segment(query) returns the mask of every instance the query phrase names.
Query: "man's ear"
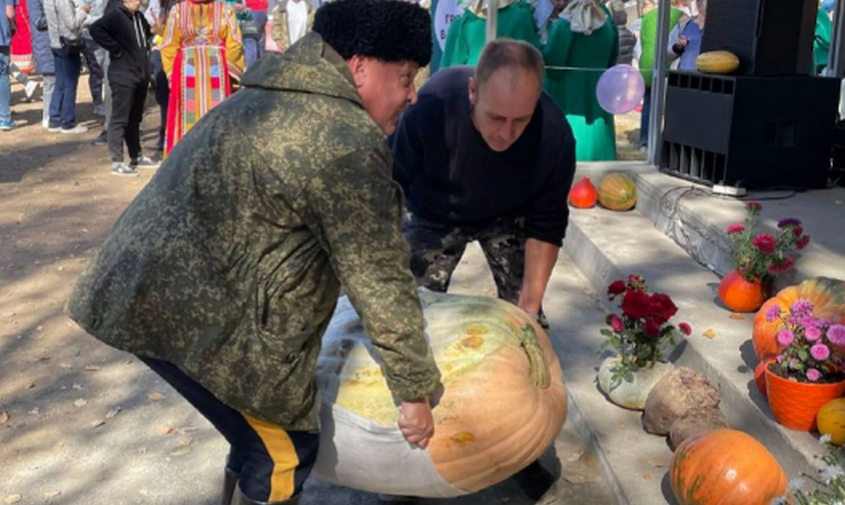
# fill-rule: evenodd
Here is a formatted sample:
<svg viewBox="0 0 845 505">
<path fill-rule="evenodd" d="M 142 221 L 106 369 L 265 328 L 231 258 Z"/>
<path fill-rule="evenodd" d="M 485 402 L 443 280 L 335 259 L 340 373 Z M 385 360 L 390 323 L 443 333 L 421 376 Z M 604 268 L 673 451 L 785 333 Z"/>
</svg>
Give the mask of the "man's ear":
<svg viewBox="0 0 845 505">
<path fill-rule="evenodd" d="M 367 58 L 358 55 L 354 55 L 346 62 L 352 74 L 357 88 L 361 88 L 365 83 L 367 75 Z"/>
<path fill-rule="evenodd" d="M 477 97 L 477 89 L 474 77 L 470 77 L 469 80 L 468 86 L 469 100 L 472 105 L 475 105 Z"/>
</svg>

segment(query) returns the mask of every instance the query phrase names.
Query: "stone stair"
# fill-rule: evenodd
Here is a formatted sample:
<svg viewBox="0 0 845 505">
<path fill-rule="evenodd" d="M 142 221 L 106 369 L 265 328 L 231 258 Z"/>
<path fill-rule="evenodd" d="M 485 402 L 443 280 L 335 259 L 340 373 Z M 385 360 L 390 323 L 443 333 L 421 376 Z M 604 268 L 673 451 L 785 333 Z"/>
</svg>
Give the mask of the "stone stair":
<svg viewBox="0 0 845 505">
<path fill-rule="evenodd" d="M 694 333 L 673 352 L 672 361 L 703 372 L 722 393 L 722 409 L 733 428 L 747 432 L 769 448 L 791 477 L 814 472 L 814 456 L 822 449 L 814 435 L 784 429 L 772 417 L 767 404 L 753 383 L 753 368 L 757 361 L 750 342 L 753 314 L 736 316 L 719 304 L 717 294 L 719 275 L 731 269 L 728 238 L 723 231 L 729 223 L 743 221 L 744 202 L 711 196 L 707 188 L 659 173 L 653 167 L 641 164 L 580 164 L 576 180 L 588 174 L 596 185 L 607 171 L 624 170 L 635 177 L 640 195 L 636 211 L 617 213 L 598 208 L 586 210 L 572 209 L 563 256 L 552 277 L 544 303 L 552 325 L 551 334 L 563 366 L 570 396 L 570 421 L 593 450 L 618 503 L 637 505 L 675 503 L 666 475 L 672 454 L 664 439 L 643 432 L 639 413 L 615 407 L 598 391 L 593 379 L 600 360 L 595 353 L 603 339 L 599 334 L 606 313 L 613 309 L 604 295 L 608 283 L 635 273 L 644 276 L 655 290 L 670 294 L 680 309 L 673 322 L 688 321 Z M 818 274 L 845 279 L 845 236 L 831 227 L 831 219 L 845 224 L 845 190 L 838 188 L 832 190 L 803 193 L 787 199 L 764 203 L 764 223 L 773 229 L 777 219 L 792 214 L 804 220 L 806 229 L 813 235 L 814 243 L 805 251 L 794 275 L 782 281 L 787 285 Z"/>
</svg>

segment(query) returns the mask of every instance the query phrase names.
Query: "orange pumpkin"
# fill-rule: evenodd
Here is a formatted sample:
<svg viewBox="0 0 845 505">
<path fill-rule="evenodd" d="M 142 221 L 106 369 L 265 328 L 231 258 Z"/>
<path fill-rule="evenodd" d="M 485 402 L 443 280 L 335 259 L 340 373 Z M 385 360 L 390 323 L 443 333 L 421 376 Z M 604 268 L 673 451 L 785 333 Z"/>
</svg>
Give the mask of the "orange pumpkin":
<svg viewBox="0 0 845 505">
<path fill-rule="evenodd" d="M 683 442 L 676 450 L 669 470 L 671 487 L 680 505 L 769 505 L 772 499 L 785 494 L 787 485 L 787 476 L 775 457 L 760 443 L 748 434 L 733 429 L 719 429 L 695 436 Z"/>
<path fill-rule="evenodd" d="M 589 177 L 583 177 L 578 183 L 572 186 L 569 195 L 569 203 L 572 207 L 579 208 L 591 208 L 595 206 L 597 201 L 597 190 L 591 182 Z"/>
<path fill-rule="evenodd" d="M 614 172 L 605 176 L 602 180 L 597 191 L 599 203 L 604 207 L 610 210 L 619 211 L 626 211 L 631 209 L 636 205 L 637 199 L 637 189 L 635 184 L 631 177 L 621 172 Z"/>
<path fill-rule="evenodd" d="M 757 310 L 761 307 L 768 297 L 768 288 L 759 280 L 751 282 L 745 279 L 739 272 L 735 270 L 726 275 L 719 284 L 719 298 L 727 308 L 735 312 L 753 312 Z"/>
<path fill-rule="evenodd" d="M 814 305 L 814 316 L 835 321 L 845 321 L 845 282 L 835 279 L 823 277 L 807 280 L 798 285 L 785 288 L 772 298 L 763 304 L 754 319 L 752 339 L 754 348 L 757 356 L 761 361 L 770 358 L 775 357 L 780 350 L 776 337 L 780 327 L 780 321 L 766 322 L 766 312 L 774 305 L 780 305 L 782 313 L 788 313 L 792 305 L 800 299 L 806 299 Z"/>
</svg>

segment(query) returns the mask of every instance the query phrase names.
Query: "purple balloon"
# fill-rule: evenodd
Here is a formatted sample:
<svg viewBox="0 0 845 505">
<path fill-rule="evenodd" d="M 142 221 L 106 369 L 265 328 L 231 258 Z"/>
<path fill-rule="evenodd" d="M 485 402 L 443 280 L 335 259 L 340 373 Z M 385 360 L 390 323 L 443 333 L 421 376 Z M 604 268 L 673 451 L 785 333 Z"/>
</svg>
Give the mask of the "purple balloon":
<svg viewBox="0 0 845 505">
<path fill-rule="evenodd" d="M 625 114 L 631 111 L 642 101 L 645 91 L 645 85 L 641 73 L 636 69 L 629 65 L 620 64 L 610 68 L 603 73 L 597 83 L 596 93 L 599 104 L 604 110 L 611 114 L 618 115 Z"/>
</svg>

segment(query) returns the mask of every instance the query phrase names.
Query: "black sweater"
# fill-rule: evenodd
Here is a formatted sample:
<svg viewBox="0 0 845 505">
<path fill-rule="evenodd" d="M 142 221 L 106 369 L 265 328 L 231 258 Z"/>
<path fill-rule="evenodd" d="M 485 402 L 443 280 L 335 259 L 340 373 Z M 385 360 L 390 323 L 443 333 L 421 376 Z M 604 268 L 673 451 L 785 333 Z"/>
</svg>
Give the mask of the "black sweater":
<svg viewBox="0 0 845 505">
<path fill-rule="evenodd" d="M 151 65 L 149 43 L 152 33 L 148 22 L 140 12 L 133 13 L 121 3 L 110 2 L 103 16 L 90 26 L 90 34 L 97 43 L 109 52 L 110 58 L 108 77 L 110 85 L 134 86 L 143 85 L 149 81 L 151 74 Z"/>
<path fill-rule="evenodd" d="M 498 153 L 489 148 L 471 121 L 467 82 L 474 71 L 472 67 L 452 67 L 438 72 L 420 89 L 418 102 L 407 109 L 392 140 L 394 159 L 394 177 L 404 189 L 408 209 L 426 220 L 459 226 L 482 226 L 501 216 L 525 216 L 528 237 L 561 246 L 568 221 L 567 197 L 575 173 L 575 140 L 564 114 L 544 92 L 532 118 L 522 135 L 508 150 Z"/>
</svg>

